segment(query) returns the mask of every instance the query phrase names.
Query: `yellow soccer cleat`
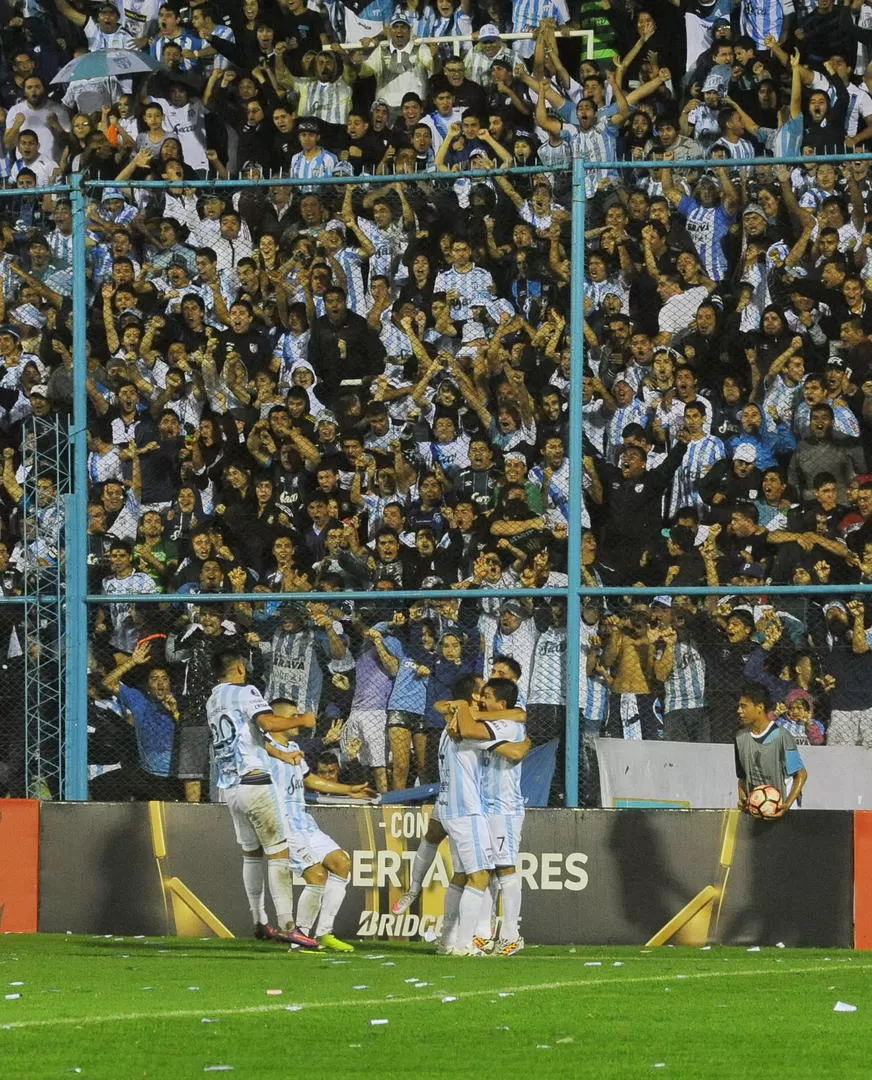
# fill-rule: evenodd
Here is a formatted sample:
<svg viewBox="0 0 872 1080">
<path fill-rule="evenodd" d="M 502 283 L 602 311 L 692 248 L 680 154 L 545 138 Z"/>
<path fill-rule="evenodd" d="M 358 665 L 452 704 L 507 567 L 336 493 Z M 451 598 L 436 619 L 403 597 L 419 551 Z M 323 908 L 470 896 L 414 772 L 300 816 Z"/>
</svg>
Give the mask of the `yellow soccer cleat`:
<svg viewBox="0 0 872 1080">
<path fill-rule="evenodd" d="M 319 946 L 323 949 L 329 951 L 345 953 L 350 953 L 355 951 L 354 946 L 339 939 L 332 934 L 327 934 L 318 938 Z"/>
</svg>

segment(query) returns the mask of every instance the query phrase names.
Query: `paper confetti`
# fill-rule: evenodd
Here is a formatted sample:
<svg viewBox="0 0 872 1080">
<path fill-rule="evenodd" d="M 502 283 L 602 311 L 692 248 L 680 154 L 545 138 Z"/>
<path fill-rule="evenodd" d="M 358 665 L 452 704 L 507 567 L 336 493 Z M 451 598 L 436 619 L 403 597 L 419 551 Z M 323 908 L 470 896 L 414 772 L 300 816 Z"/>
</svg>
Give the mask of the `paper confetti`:
<svg viewBox="0 0 872 1080">
<path fill-rule="evenodd" d="M 203 1071 L 231 1071 L 235 1068 L 229 1065 L 214 1065 L 205 1067 Z"/>
<path fill-rule="evenodd" d="M 509 1031 L 511 1027 L 507 1026 L 503 1025 L 504 1026 L 499 1026 L 494 1030 L 503 1031 Z"/>
<path fill-rule="evenodd" d="M 420 982 L 415 984 L 415 989 L 420 989 L 428 986 L 431 985 L 429 982 Z"/>
<path fill-rule="evenodd" d="M 387 1025 L 390 1021 L 387 1019 L 371 1019 L 370 1022 L 371 1026 L 378 1026 Z"/>
<path fill-rule="evenodd" d="M 420 981 L 418 977 L 414 977 L 412 978 L 408 978 L 404 980 L 407 984 L 416 983 Z"/>
<path fill-rule="evenodd" d="M 536 1048 L 539 1049 L 549 1049 L 551 1048 L 550 1044 L 537 1044 Z"/>
<path fill-rule="evenodd" d="M 187 989 L 189 991 L 197 991 L 201 990 L 199 986 L 188 986 Z"/>
<path fill-rule="evenodd" d="M 775 946 L 777 948 L 783 949 L 787 946 L 782 942 L 777 942 Z"/>
<path fill-rule="evenodd" d="M 431 943 L 436 940 L 437 936 L 436 932 L 431 929 L 427 929 L 423 934 L 423 940 L 428 943 Z"/>
<path fill-rule="evenodd" d="M 20 993 L 5 994 L 5 1000 L 15 1000 L 22 998 Z"/>
<path fill-rule="evenodd" d="M 759 952 L 761 951 L 760 946 L 752 946 L 747 949 L 748 952 Z"/>
<path fill-rule="evenodd" d="M 200 1023 L 216 1023 L 220 1022 L 218 1019 L 205 1017 L 201 1019 Z"/>
<path fill-rule="evenodd" d="M 569 1036 L 565 1036 L 556 1040 L 557 1044 L 570 1044 L 574 1042 L 574 1038 Z"/>
<path fill-rule="evenodd" d="M 660 1062 L 661 1063 L 656 1063 L 652 1066 L 655 1068 L 662 1068 L 666 1067 L 666 1063 Z"/>
<path fill-rule="evenodd" d="M 710 951 L 711 949 L 711 945 L 708 945 L 701 947 L 701 951 Z"/>
<path fill-rule="evenodd" d="M 498 996 L 501 998 L 505 998 L 509 997 L 514 996 L 514 992 L 499 992 Z"/>
<path fill-rule="evenodd" d="M 602 963 L 598 961 L 589 961 L 584 963 L 584 966 L 602 966 Z"/>
<path fill-rule="evenodd" d="M 266 995 L 271 996 L 279 996 L 283 993 L 283 989 L 266 989 Z"/>
<path fill-rule="evenodd" d="M 14 981 L 9 983 L 9 985 L 15 987 L 19 986 L 23 986 L 25 985 L 23 981 Z"/>
<path fill-rule="evenodd" d="M 364 958 L 372 960 L 380 960 L 384 959 L 384 954 L 377 954 L 373 955 L 369 955 Z"/>
<path fill-rule="evenodd" d="M 455 996 L 447 995 L 441 999 L 443 1003 L 448 1003 L 453 1002 L 459 999 Z"/>
<path fill-rule="evenodd" d="M 614 961 L 612 965 L 614 967 L 620 967 L 625 966 L 623 962 L 618 961 Z"/>
<path fill-rule="evenodd" d="M 353 989 L 357 991 L 364 990 L 368 989 L 368 986 L 364 984 L 360 984 L 353 987 Z"/>
<path fill-rule="evenodd" d="M 395 962 L 388 961 L 384 963 L 380 966 L 386 966 L 391 967 L 396 966 Z"/>
<path fill-rule="evenodd" d="M 847 1003 L 841 1001 L 837 1001 L 833 1009 L 836 1012 L 856 1012 L 858 1006 Z"/>
<path fill-rule="evenodd" d="M 575 954 L 577 951 L 577 949 L 575 948 L 571 948 L 568 950 L 570 954 Z"/>
<path fill-rule="evenodd" d="M 349 1048 L 361 1048 L 363 1044 L 348 1044 Z"/>
<path fill-rule="evenodd" d="M 284 1007 L 285 1011 L 292 1012 L 297 1012 L 302 1011 L 303 1007 L 302 1005 L 292 1004 L 294 1005 L 288 1005 Z"/>
</svg>

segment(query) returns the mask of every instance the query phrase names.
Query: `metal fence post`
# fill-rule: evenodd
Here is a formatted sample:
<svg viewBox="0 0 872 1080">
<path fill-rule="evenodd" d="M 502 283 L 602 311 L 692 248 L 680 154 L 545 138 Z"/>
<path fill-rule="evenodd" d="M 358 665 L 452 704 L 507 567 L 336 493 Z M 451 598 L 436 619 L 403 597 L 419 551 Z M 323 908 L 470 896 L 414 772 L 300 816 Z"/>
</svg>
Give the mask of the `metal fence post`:
<svg viewBox="0 0 872 1080">
<path fill-rule="evenodd" d="M 580 590 L 582 583 L 581 552 L 582 522 L 583 385 L 582 381 L 584 244 L 586 201 L 584 159 L 575 155 L 572 164 L 571 277 L 570 282 L 571 307 L 570 320 L 571 362 L 569 409 L 569 460 L 568 587 L 566 621 L 567 667 L 565 733 L 565 806 L 574 809 L 579 806 L 579 764 L 580 758 L 579 703 L 581 670 L 580 641 Z"/>
<path fill-rule="evenodd" d="M 86 258 L 87 202 L 80 173 L 73 173 L 70 191 L 73 227 L 73 269 L 72 292 L 73 327 L 73 417 L 69 432 L 73 476 L 66 520 L 66 682 L 65 782 L 62 797 L 69 800 L 88 800 L 87 719 L 88 702 L 87 683 L 88 659 L 87 564 L 87 507 L 88 495 L 87 472 L 87 325 Z"/>
</svg>

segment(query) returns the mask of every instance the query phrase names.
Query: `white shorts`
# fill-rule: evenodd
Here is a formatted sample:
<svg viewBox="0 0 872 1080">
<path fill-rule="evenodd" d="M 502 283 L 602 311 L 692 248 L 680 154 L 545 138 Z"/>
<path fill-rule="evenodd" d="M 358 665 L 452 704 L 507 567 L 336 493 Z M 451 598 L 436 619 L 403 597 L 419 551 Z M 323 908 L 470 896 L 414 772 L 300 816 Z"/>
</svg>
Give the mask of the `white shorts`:
<svg viewBox="0 0 872 1080">
<path fill-rule="evenodd" d="M 494 860 L 491 841 L 486 818 L 482 815 L 471 815 L 452 819 L 441 822 L 449 838 L 453 866 L 455 872 L 469 874 L 482 870 L 490 870 L 494 868 Z"/>
<path fill-rule="evenodd" d="M 493 850 L 494 861 L 497 868 L 513 866 L 517 866 L 520 847 L 524 816 L 523 812 L 518 814 L 487 815 L 487 822 Z"/>
<path fill-rule="evenodd" d="M 386 736 L 387 714 L 386 710 L 355 709 L 351 711 L 342 733 L 341 746 L 342 750 L 347 753 L 347 747 L 351 739 L 359 739 L 362 744 L 357 758 L 363 766 L 378 768 L 383 768 L 387 765 L 386 748 Z"/>
<path fill-rule="evenodd" d="M 293 872 L 299 875 L 312 866 L 322 863 L 324 859 L 334 851 L 340 850 L 340 845 L 320 829 L 310 831 L 290 832 L 290 861 Z"/>
<path fill-rule="evenodd" d="M 244 851 L 252 851 L 261 847 L 266 855 L 277 854 L 287 846 L 286 825 L 275 786 L 271 783 L 257 785 L 239 784 L 225 790 L 225 801 L 230 811 L 238 843 Z"/>
</svg>

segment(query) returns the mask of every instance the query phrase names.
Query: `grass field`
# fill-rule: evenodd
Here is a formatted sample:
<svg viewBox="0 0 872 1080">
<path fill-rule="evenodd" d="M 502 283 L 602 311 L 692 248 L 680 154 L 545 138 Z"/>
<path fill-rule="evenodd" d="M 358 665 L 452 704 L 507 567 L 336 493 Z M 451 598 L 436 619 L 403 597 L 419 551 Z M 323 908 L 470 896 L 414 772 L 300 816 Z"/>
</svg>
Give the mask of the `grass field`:
<svg viewBox="0 0 872 1080">
<path fill-rule="evenodd" d="M 813 950 L 761 949 L 529 948 L 512 959 L 440 959 L 419 946 L 367 945 L 350 957 L 288 955 L 284 948 L 239 941 L 5 935 L 0 938 L 0 1079 L 29 1080 L 77 1075 L 102 1080 L 150 1077 L 174 1080 L 211 1071 L 231 1071 L 238 1077 L 431 1077 L 454 1076 L 635 1078 L 653 1075 L 691 1080 L 726 1077 L 872 1077 L 872 958 L 870 954 Z M 857 1006 L 857 1012 L 833 1012 L 837 1000 Z"/>
</svg>

